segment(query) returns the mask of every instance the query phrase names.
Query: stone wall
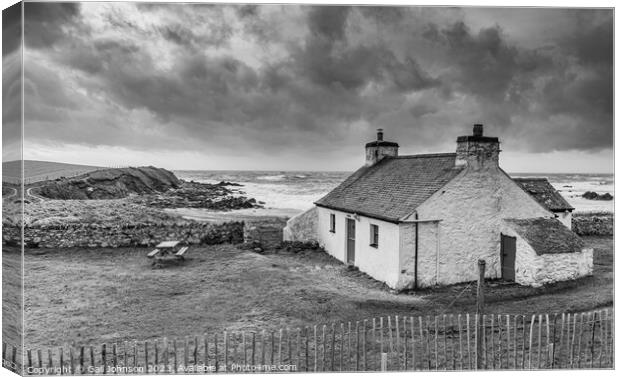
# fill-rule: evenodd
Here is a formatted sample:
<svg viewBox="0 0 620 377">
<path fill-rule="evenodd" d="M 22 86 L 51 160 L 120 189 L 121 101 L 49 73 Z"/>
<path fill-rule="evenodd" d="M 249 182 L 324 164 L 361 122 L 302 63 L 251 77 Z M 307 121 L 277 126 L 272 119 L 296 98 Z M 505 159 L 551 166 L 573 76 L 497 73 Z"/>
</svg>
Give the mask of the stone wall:
<svg viewBox="0 0 620 377">
<path fill-rule="evenodd" d="M 600 214 L 573 214 L 572 219 L 572 230 L 577 234 L 581 236 L 597 235 L 600 236 L 613 236 L 613 227 L 614 217 L 613 213 L 606 214 L 602 213 Z"/>
<path fill-rule="evenodd" d="M 87 248 L 104 247 L 153 246 L 165 240 L 177 240 L 186 245 L 230 243 L 239 243 L 243 241 L 243 222 L 232 222 L 219 224 L 179 221 L 177 222 L 166 222 L 155 224 L 147 223 L 126 225 L 102 224 L 70 224 L 29 227 L 24 227 L 24 246 L 29 247 L 54 248 L 83 247 Z M 3 244 L 21 245 L 19 227 L 4 226 L 3 231 Z"/>
<path fill-rule="evenodd" d="M 282 218 L 258 218 L 255 220 L 245 220 L 243 230 L 243 242 L 247 244 L 252 244 L 259 245 L 264 248 L 269 248 L 281 246 L 283 239 L 283 229 L 286 224 L 286 219 Z"/>
<path fill-rule="evenodd" d="M 303 242 L 312 241 L 318 241 L 318 212 L 317 207 L 312 207 L 312 208 L 291 218 L 287 222 L 283 232 L 283 239 L 286 241 L 299 241 Z"/>
</svg>

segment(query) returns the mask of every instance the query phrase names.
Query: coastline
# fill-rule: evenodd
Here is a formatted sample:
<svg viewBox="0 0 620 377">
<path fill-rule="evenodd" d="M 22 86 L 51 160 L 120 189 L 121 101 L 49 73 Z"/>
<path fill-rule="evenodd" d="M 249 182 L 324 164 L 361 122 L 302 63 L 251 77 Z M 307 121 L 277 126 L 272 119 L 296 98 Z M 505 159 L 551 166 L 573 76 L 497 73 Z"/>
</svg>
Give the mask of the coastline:
<svg viewBox="0 0 620 377">
<path fill-rule="evenodd" d="M 182 218 L 188 220 L 192 220 L 201 222 L 218 223 L 237 221 L 242 221 L 248 219 L 254 220 L 280 218 L 281 219 L 287 219 L 302 212 L 304 210 L 280 208 L 258 208 L 242 209 L 227 211 L 214 211 L 206 209 L 194 208 L 168 208 L 163 211 L 173 216 Z"/>
</svg>

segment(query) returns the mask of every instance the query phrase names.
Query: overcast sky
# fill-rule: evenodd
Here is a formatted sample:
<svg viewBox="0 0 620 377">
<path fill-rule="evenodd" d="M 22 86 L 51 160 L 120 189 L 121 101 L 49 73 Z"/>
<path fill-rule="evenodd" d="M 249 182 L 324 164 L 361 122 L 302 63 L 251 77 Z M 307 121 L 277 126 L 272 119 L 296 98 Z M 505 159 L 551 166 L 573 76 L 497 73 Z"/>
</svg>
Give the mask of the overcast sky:
<svg viewBox="0 0 620 377">
<path fill-rule="evenodd" d="M 613 139 L 613 17 L 612 10 L 473 8 L 262 6 L 173 4 L 107 3 L 60 4 L 25 3 L 25 158 L 100 165 L 153 165 L 176 169 L 354 170 L 363 163 L 363 143 L 375 139 L 375 128 L 385 128 L 385 138 L 400 143 L 402 154 L 454 152 L 456 136 L 470 133 L 472 123 L 484 123 L 486 135 L 498 136 L 502 143 L 501 165 L 511 172 L 611 172 Z M 3 44 L 3 73 L 11 75 L 19 43 Z M 12 135 L 4 131 L 5 143 Z M 16 118 L 3 114 L 4 121 Z"/>
</svg>

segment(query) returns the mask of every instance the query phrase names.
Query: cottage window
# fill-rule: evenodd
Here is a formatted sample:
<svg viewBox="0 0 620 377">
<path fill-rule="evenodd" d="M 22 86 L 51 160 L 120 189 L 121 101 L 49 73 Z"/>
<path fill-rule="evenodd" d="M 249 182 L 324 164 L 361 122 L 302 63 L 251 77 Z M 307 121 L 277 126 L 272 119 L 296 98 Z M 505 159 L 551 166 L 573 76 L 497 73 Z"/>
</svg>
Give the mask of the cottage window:
<svg viewBox="0 0 620 377">
<path fill-rule="evenodd" d="M 330 232 L 335 233 L 335 214 L 330 214 Z"/>
<path fill-rule="evenodd" d="M 379 229 L 378 225 L 371 224 L 370 227 L 370 246 L 374 247 L 378 247 L 379 239 Z"/>
</svg>

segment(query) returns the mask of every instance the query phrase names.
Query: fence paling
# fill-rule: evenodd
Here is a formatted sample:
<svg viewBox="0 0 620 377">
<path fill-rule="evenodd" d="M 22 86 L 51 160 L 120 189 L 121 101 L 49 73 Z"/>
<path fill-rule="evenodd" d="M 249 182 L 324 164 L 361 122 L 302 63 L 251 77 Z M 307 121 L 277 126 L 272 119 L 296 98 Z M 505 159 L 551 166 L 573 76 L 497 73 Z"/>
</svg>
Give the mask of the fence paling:
<svg viewBox="0 0 620 377">
<path fill-rule="evenodd" d="M 141 342 L 141 348 L 135 341 L 132 348 L 126 341 L 105 343 L 97 347 L 71 344 L 42 350 L 24 350 L 23 363 L 29 367 L 33 366 L 56 368 L 62 374 L 111 373 L 125 373 L 118 367 L 139 366 L 144 373 L 177 373 L 181 356 L 184 367 L 197 367 L 200 359 L 205 365 L 214 365 L 218 371 L 229 371 L 230 364 L 289 364 L 297 366 L 297 371 L 311 370 L 324 371 L 349 370 L 380 370 L 382 366 L 382 354 L 386 355 L 385 363 L 388 370 L 444 370 L 473 369 L 475 356 L 471 351 L 471 344 L 480 341 L 483 345 L 481 356 L 486 356 L 479 368 L 520 369 L 592 368 L 613 367 L 613 317 L 607 309 L 585 313 L 565 314 L 537 314 L 527 318 L 522 315 L 488 315 L 477 317 L 473 324 L 469 316 L 453 315 L 384 318 L 356 321 L 354 330 L 351 321 L 345 327 L 345 323 L 322 325 L 320 335 L 316 325 L 312 335 L 310 327 L 273 331 L 260 330 L 251 332 L 251 340 L 242 332 L 217 332 L 180 340 L 164 338 L 158 340 Z M 9 347 L 3 342 L 3 356 L 12 361 L 17 353 L 17 347 Z M 167 369 L 149 368 L 163 364 Z"/>
</svg>

